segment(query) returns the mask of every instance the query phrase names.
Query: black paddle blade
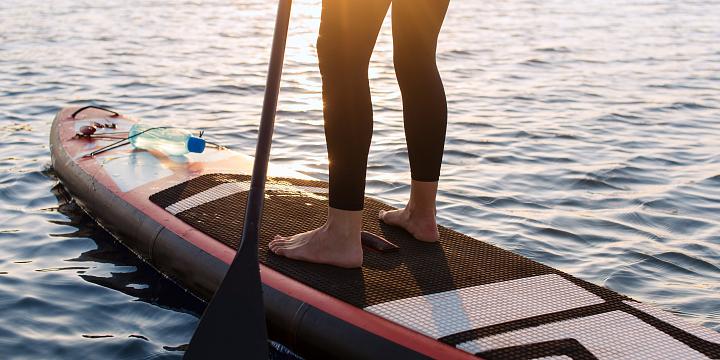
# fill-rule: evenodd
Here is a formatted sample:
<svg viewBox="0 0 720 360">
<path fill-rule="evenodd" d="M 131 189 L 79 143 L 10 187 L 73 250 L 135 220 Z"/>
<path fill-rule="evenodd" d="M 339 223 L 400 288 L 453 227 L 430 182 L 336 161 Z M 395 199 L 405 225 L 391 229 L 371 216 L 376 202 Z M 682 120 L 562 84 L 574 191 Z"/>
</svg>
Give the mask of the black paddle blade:
<svg viewBox="0 0 720 360">
<path fill-rule="evenodd" d="M 265 184 L 281 77 L 283 61 L 290 15 L 291 0 L 279 0 L 270 61 L 252 176 L 245 217 L 241 244 L 223 280 L 204 313 L 185 354 L 184 359 L 268 359 L 268 342 L 257 250 Z"/>
<path fill-rule="evenodd" d="M 268 342 L 260 275 L 256 249 L 252 251 L 242 251 L 242 246 L 240 251 L 231 265 L 224 279 L 204 313 L 185 354 L 184 359 L 268 359 Z"/>
</svg>

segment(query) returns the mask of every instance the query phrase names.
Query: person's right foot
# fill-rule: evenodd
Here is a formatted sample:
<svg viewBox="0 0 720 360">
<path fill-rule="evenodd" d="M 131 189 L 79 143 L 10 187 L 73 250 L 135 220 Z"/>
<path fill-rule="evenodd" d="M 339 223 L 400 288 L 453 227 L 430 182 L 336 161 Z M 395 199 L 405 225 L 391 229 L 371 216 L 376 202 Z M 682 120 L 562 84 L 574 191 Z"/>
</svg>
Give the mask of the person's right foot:
<svg viewBox="0 0 720 360">
<path fill-rule="evenodd" d="M 414 212 L 405 208 L 401 209 L 388 211 L 381 210 L 379 213 L 379 219 L 389 225 L 399 226 L 404 229 L 412 235 L 418 240 L 425 242 L 437 242 L 439 239 L 439 233 L 437 227 L 436 220 L 434 212 L 420 213 Z"/>
<path fill-rule="evenodd" d="M 345 268 L 358 268 L 362 266 L 363 258 L 363 251 L 361 243 L 362 211 L 352 211 L 328 208 L 328 219 L 324 225 L 314 230 L 286 237 L 277 235 L 269 244 L 270 250 L 275 254 L 297 260 L 332 265 Z"/>
<path fill-rule="evenodd" d="M 287 237 L 277 235 L 269 244 L 270 250 L 275 254 L 297 260 L 316 263 L 327 264 L 345 268 L 358 268 L 362 266 L 363 258 L 363 254 L 359 232 L 356 236 L 349 236 L 341 232 L 334 232 L 324 226 L 317 229 L 303 233 Z"/>
</svg>

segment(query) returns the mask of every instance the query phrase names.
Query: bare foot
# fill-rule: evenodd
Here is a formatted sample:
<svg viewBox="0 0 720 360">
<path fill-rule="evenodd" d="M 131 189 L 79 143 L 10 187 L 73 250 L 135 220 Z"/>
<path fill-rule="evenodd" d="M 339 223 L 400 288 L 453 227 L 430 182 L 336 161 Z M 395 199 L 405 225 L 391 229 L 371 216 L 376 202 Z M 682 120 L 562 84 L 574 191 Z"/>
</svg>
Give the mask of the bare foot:
<svg viewBox="0 0 720 360">
<path fill-rule="evenodd" d="M 328 222 L 319 228 L 303 233 L 287 237 L 277 235 L 269 244 L 270 250 L 275 254 L 297 260 L 332 265 L 344 268 L 357 268 L 362 266 L 363 256 L 361 241 L 362 211 L 348 211 L 329 208 Z"/>
<path fill-rule="evenodd" d="M 412 211 L 407 208 L 388 211 L 381 210 L 379 213 L 379 219 L 389 225 L 399 226 L 404 229 L 412 235 L 418 240 L 425 242 L 437 242 L 439 239 L 439 233 L 437 227 L 434 211 L 421 214 Z"/>
</svg>

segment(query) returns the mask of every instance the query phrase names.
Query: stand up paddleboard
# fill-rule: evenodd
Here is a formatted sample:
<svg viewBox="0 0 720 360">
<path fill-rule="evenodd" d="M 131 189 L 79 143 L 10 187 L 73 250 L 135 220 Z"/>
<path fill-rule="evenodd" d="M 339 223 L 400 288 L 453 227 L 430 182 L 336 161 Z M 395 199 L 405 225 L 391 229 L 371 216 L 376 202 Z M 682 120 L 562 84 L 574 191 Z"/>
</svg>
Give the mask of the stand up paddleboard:
<svg viewBox="0 0 720 360">
<path fill-rule="evenodd" d="M 400 247 L 395 252 L 365 248 L 364 267 L 351 270 L 296 261 L 274 255 L 266 247 L 275 234 L 289 235 L 309 230 L 324 224 L 327 204 L 327 183 L 302 175 L 270 167 L 258 250 L 269 334 L 308 358 L 402 358 L 575 359 L 694 359 L 720 358 L 720 334 L 534 261 L 440 226 L 440 242 L 435 244 L 419 242 L 403 230 L 379 222 L 376 213 L 393 208 L 371 197 L 365 200 L 364 230 L 381 236 Z M 97 109 L 86 109 L 75 115 L 76 108 L 61 110 L 53 121 L 50 140 L 53 167 L 62 183 L 84 209 L 127 246 L 161 272 L 201 298 L 208 299 L 217 288 L 235 254 L 241 234 L 253 159 L 226 149 L 209 148 L 203 153 L 174 157 L 124 146 L 89 158 L 82 156 L 115 140 L 102 137 L 84 138 L 74 136 L 82 126 L 98 123 L 116 127 L 95 133 L 127 131 L 136 120 Z"/>
</svg>

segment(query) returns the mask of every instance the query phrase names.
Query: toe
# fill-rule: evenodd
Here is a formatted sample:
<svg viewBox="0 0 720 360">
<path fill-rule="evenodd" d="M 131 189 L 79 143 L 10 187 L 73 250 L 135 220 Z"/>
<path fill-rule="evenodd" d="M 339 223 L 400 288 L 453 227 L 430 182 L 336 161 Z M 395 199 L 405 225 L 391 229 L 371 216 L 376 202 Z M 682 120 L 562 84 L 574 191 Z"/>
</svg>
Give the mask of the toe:
<svg viewBox="0 0 720 360">
<path fill-rule="evenodd" d="M 275 242 L 271 244 L 270 243 L 270 248 L 272 251 L 277 253 L 278 249 L 285 248 L 287 247 L 287 244 L 282 242 Z"/>
<path fill-rule="evenodd" d="M 278 245 L 274 242 L 272 242 L 268 244 L 268 248 L 273 252 L 276 252 L 276 250 L 278 247 Z"/>
</svg>

